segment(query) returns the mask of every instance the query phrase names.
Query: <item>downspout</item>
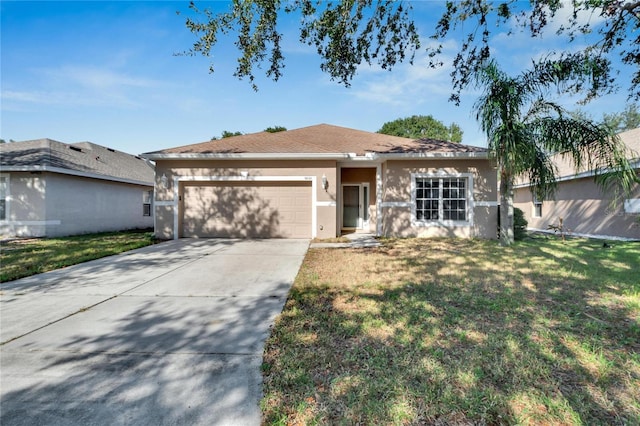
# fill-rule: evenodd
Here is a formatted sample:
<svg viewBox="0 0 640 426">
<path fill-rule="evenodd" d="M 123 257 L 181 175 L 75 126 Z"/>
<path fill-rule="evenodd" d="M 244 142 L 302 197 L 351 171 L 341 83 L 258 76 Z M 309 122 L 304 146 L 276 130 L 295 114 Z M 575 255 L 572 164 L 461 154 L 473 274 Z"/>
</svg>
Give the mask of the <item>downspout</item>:
<svg viewBox="0 0 640 426">
<path fill-rule="evenodd" d="M 376 165 L 376 236 L 382 236 L 382 193 L 383 195 L 382 186 L 382 163 Z"/>
<path fill-rule="evenodd" d="M 179 178 L 175 176 L 173 180 L 174 190 L 174 226 L 173 239 L 178 241 L 179 237 L 179 182 Z"/>
</svg>

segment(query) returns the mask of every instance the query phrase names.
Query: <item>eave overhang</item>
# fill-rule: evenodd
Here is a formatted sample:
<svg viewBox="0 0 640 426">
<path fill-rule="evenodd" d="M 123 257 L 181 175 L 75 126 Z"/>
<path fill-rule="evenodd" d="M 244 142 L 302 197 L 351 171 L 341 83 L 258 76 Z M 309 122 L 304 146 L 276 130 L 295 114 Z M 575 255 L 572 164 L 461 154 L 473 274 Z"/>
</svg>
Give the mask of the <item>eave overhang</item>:
<svg viewBox="0 0 640 426">
<path fill-rule="evenodd" d="M 408 153 L 367 153 L 363 155 L 359 155 L 355 153 L 151 153 L 141 154 L 140 157 L 153 161 L 174 160 L 334 160 L 343 161 L 347 160 L 356 161 L 406 160 L 409 159 L 488 159 L 488 152 L 410 152 Z"/>
<path fill-rule="evenodd" d="M 29 172 L 34 173 L 45 172 L 62 174 L 81 177 L 104 180 L 107 181 L 153 187 L 155 182 L 151 181 L 143 181 L 118 177 L 109 175 L 75 170 L 57 167 L 53 167 L 44 165 L 34 165 L 30 166 L 0 166 L 0 173 L 11 172 Z"/>
<path fill-rule="evenodd" d="M 568 181 L 586 178 L 591 178 L 596 176 L 595 171 L 591 170 L 569 175 L 563 175 L 556 178 L 557 183 Z M 640 174 L 640 159 L 636 159 L 630 161 L 631 168 L 636 169 Z M 523 182 L 517 183 L 514 186 L 515 189 L 528 187 L 532 186 L 530 181 Z M 601 170 L 600 174 L 605 174 L 611 171 L 611 169 L 606 169 L 602 171 Z"/>
</svg>

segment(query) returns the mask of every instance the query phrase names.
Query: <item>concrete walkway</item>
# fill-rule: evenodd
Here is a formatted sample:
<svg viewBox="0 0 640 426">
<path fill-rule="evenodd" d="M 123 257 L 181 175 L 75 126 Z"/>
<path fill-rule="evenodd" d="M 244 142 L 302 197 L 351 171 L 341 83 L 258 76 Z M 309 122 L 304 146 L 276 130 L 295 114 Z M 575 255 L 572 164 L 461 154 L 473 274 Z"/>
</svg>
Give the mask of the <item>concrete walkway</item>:
<svg viewBox="0 0 640 426">
<path fill-rule="evenodd" d="M 0 312 L 0 424 L 14 425 L 123 424 L 157 425 L 170 424 L 199 425 L 259 425 L 261 417 L 259 406 L 262 378 L 260 370 L 264 341 L 275 318 L 280 312 L 309 244 L 308 240 L 177 240 L 1 285 Z"/>
<path fill-rule="evenodd" d="M 346 234 L 343 236 L 350 240 L 349 242 L 337 243 L 327 243 L 323 242 L 317 243 L 312 243 L 309 248 L 367 248 L 378 247 L 382 244 L 375 238 L 375 235 L 371 233 L 357 232 L 352 233 Z"/>
</svg>

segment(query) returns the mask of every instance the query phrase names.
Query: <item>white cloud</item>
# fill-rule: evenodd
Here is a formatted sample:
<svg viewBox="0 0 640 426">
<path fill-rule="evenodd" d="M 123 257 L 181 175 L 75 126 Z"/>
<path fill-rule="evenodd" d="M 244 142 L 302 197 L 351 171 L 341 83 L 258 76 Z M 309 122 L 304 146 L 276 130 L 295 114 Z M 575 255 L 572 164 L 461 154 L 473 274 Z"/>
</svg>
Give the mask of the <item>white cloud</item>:
<svg viewBox="0 0 640 426">
<path fill-rule="evenodd" d="M 574 11 L 571 2 L 566 0 L 562 2 L 562 6 L 548 22 L 547 30 L 543 36 L 554 36 L 559 29 L 566 27 L 569 22 L 574 19 L 573 15 Z M 582 9 L 578 11 L 575 17 L 576 24 L 579 26 L 588 25 L 592 27 L 597 27 L 605 21 L 605 18 L 601 16 L 602 8 L 594 8 L 590 10 L 586 10 Z"/>
<path fill-rule="evenodd" d="M 84 106 L 104 106 L 135 107 L 141 105 L 140 99 L 148 98 L 150 90 L 159 88 L 164 84 L 156 80 L 145 78 L 139 78 L 125 73 L 121 73 L 104 68 L 70 65 L 54 68 L 32 70 L 37 80 L 19 84 L 29 88 L 25 89 L 19 88 L 15 82 L 12 88 L 3 90 L 2 95 L 3 100 L 18 103 L 49 105 Z"/>
<path fill-rule="evenodd" d="M 132 77 L 126 74 L 120 73 L 104 68 L 72 65 L 53 69 L 44 70 L 44 75 L 67 84 L 77 85 L 92 90 L 104 90 L 121 89 L 135 87 L 143 88 L 157 86 L 159 82 L 149 79 Z"/>
<path fill-rule="evenodd" d="M 570 1 L 564 0 L 554 17 L 550 19 L 538 37 L 533 38 L 527 25 L 513 17 L 509 21 L 502 32 L 496 32 L 490 41 L 491 54 L 507 72 L 515 74 L 531 67 L 532 63 L 548 56 L 553 57 L 565 52 L 575 52 L 582 51 L 593 40 L 593 34 L 588 34 L 581 36 L 577 35 L 576 39 L 570 42 L 567 34 L 556 34 L 559 29 L 568 25 L 573 18 L 573 7 Z M 584 25 L 589 24 L 592 30 L 599 27 L 604 22 L 604 18 L 600 16 L 601 9 L 597 8 L 590 11 L 580 10 L 575 17 L 576 25 Z M 528 20 L 530 16 L 530 11 L 524 11 L 529 14 Z"/>
<path fill-rule="evenodd" d="M 139 105 L 131 99 L 118 93 L 113 93 L 99 97 L 80 92 L 64 91 L 28 90 L 24 91 L 16 90 L 2 90 L 2 98 L 5 103 L 4 108 L 12 101 L 14 103 L 44 105 L 73 106 L 123 106 L 130 107 Z"/>
<path fill-rule="evenodd" d="M 542 39 L 547 42 L 561 42 L 566 45 L 568 40 L 565 36 L 556 34 L 562 28 L 567 29 L 573 19 L 575 21 L 575 25 L 579 27 L 587 25 L 593 29 L 603 24 L 607 20 L 601 15 L 602 8 L 593 8 L 589 10 L 581 9 L 577 11 L 575 19 L 573 15 L 574 11 L 570 1 L 565 0 L 561 2 L 561 7 L 555 12 L 554 16 L 549 18 L 545 26 L 537 39 L 539 43 Z M 509 20 L 506 31 L 501 32 L 492 38 L 492 43 L 502 44 L 513 48 L 520 47 L 530 49 L 532 41 L 531 33 L 528 26 L 531 18 L 531 11 L 524 11 L 524 22 L 521 17 L 518 19 L 514 16 Z M 543 6 L 547 13 L 549 13 L 549 7 Z"/>
<path fill-rule="evenodd" d="M 416 54 L 413 65 L 406 63 L 397 65 L 391 73 L 378 67 L 370 67 L 370 73 L 359 71 L 359 78 L 366 80 L 361 83 L 354 84 L 354 95 L 358 98 L 369 101 L 382 103 L 397 106 L 408 106 L 422 103 L 425 96 L 416 96 L 416 93 L 446 97 L 451 93 L 450 73 L 452 69 L 453 56 L 447 53 L 455 51 L 459 46 L 456 40 L 448 40 L 443 43 L 443 52 L 439 58 L 445 65 L 433 69 L 429 65 L 429 56 L 422 50 Z M 363 67 L 362 71 L 367 71 L 367 67 Z M 430 41 L 426 44 L 434 44 Z"/>
<path fill-rule="evenodd" d="M 44 92 L 34 91 L 28 92 L 22 91 L 2 90 L 2 97 L 3 101 L 13 101 L 31 103 L 56 103 L 49 100 L 50 96 Z"/>
</svg>

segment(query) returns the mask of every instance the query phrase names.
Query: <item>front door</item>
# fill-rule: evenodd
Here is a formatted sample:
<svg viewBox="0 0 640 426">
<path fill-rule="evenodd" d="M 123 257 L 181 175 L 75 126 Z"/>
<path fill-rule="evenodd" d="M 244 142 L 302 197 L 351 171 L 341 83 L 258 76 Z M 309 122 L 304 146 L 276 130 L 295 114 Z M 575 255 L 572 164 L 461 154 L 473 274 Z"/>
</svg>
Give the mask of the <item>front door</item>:
<svg viewBox="0 0 640 426">
<path fill-rule="evenodd" d="M 363 229 L 368 227 L 369 217 L 369 183 L 361 184 L 342 184 L 342 227 L 352 229 Z"/>
</svg>

